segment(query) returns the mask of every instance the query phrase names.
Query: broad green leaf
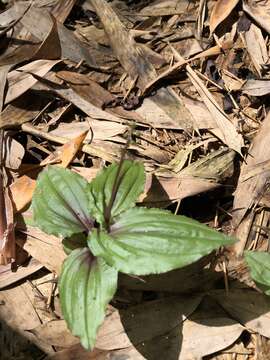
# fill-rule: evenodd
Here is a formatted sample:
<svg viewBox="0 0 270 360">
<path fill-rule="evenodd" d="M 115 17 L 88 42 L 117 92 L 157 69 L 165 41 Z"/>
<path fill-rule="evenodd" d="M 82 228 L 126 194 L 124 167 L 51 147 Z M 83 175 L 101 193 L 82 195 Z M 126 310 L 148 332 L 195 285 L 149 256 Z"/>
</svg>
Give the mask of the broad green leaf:
<svg viewBox="0 0 270 360">
<path fill-rule="evenodd" d="M 265 294 L 270 295 L 270 254 L 266 252 L 245 251 L 245 259 L 250 269 L 251 276 L 258 286 L 263 290 Z"/>
<path fill-rule="evenodd" d="M 111 212 L 111 218 L 115 217 L 124 211 L 134 206 L 139 195 L 143 192 L 145 180 L 144 168 L 141 163 L 125 160 L 122 164 L 119 176 L 119 181 L 117 191 L 114 202 L 113 201 Z M 104 168 L 88 186 L 89 210 L 91 214 L 100 224 L 104 224 L 104 216 L 105 208 L 109 205 L 118 171 L 119 167 L 119 164 L 112 164 L 105 169 Z"/>
<path fill-rule="evenodd" d="M 107 265 L 103 259 L 94 257 L 91 253 L 88 248 L 74 250 L 64 262 L 60 279 L 59 285 L 61 308 L 65 319 L 73 335 L 80 337 L 81 343 L 86 349 L 93 349 L 98 329 L 104 319 L 107 305 L 113 297 L 117 287 L 117 270 Z"/>
<path fill-rule="evenodd" d="M 167 211 L 158 209 L 149 209 L 138 207 L 129 210 L 122 214 L 115 224 L 112 225 L 109 233 L 103 231 L 95 230 L 88 236 L 88 245 L 95 256 L 100 256 L 110 265 L 122 272 L 138 275 L 144 275 L 165 272 L 188 265 L 221 246 L 233 243 L 232 239 L 196 221 L 183 216 L 176 216 Z"/>
<path fill-rule="evenodd" d="M 86 191 L 87 184 L 86 180 L 79 175 L 69 170 L 55 166 L 49 166 L 46 170 L 42 171 L 38 178 L 37 183 L 32 202 L 33 213 L 33 217 L 36 225 L 44 231 L 49 234 L 66 237 L 91 229 L 93 222 L 89 215 Z"/>
<path fill-rule="evenodd" d="M 75 234 L 67 238 L 63 239 L 62 243 L 64 251 L 69 255 L 72 251 L 78 248 L 83 248 L 87 246 L 87 239 L 86 235 L 82 233 L 77 233 L 79 234 Z"/>
</svg>

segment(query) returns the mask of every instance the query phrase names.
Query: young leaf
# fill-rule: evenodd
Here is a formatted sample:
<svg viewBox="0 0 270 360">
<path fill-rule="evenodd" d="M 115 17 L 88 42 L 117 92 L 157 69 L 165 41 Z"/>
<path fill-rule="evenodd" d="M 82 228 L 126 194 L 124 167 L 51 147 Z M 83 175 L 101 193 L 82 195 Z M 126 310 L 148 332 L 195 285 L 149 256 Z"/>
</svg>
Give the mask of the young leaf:
<svg viewBox="0 0 270 360">
<path fill-rule="evenodd" d="M 251 276 L 258 286 L 263 290 L 266 295 L 270 295 L 270 254 L 266 252 L 245 251 L 245 259 L 250 269 Z"/>
<path fill-rule="evenodd" d="M 89 215 L 86 191 L 87 184 L 86 180 L 79 175 L 69 170 L 55 166 L 49 166 L 47 170 L 42 171 L 38 178 L 37 183 L 32 202 L 33 213 L 33 217 L 36 225 L 44 231 L 49 234 L 66 237 L 91 229 L 94 224 Z"/>
<path fill-rule="evenodd" d="M 188 265 L 222 245 L 231 244 L 233 240 L 218 232 L 187 217 L 174 215 L 164 210 L 156 209 L 148 209 L 137 207 L 129 210 L 122 214 L 115 223 L 111 227 L 111 233 L 95 230 L 88 237 L 88 245 L 95 256 L 100 256 L 110 265 L 122 272 L 138 275 L 144 275 L 165 272 Z"/>
<path fill-rule="evenodd" d="M 144 168 L 141 163 L 124 160 L 122 164 L 113 164 L 102 170 L 88 186 L 89 210 L 92 216 L 101 224 L 105 223 L 104 215 L 108 206 L 110 206 L 111 197 L 115 194 L 112 193 L 116 190 L 115 198 L 111 206 L 111 218 L 115 217 L 124 211 L 134 206 L 139 195 L 143 192 L 145 180 Z M 118 185 L 116 189 L 114 189 L 115 183 Z M 121 167 L 119 173 L 119 165 Z"/>
<path fill-rule="evenodd" d="M 81 343 L 86 349 L 93 349 L 98 329 L 102 322 L 105 316 L 106 306 L 112 298 L 117 288 L 117 270 L 107 265 L 103 259 L 94 257 L 91 253 L 88 248 L 74 250 L 64 262 L 60 279 L 59 285 L 61 308 L 65 319 L 73 335 L 80 337 Z"/>
</svg>

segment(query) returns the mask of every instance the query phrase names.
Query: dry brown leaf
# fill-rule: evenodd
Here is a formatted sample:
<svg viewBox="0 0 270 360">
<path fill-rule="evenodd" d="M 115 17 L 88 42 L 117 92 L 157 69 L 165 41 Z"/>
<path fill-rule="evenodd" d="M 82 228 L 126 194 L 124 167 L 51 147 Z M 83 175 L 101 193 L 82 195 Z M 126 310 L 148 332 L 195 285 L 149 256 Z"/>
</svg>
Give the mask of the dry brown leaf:
<svg viewBox="0 0 270 360">
<path fill-rule="evenodd" d="M 104 322 L 99 330 L 96 343 L 96 347 L 103 350 L 108 350 L 121 349 L 149 341 L 158 336 L 164 335 L 169 331 L 179 326 L 179 336 L 181 325 L 187 317 L 191 315 L 201 302 L 202 296 L 181 296 L 169 297 L 159 300 L 144 303 L 131 307 L 126 310 L 115 311 L 105 318 Z"/>
<path fill-rule="evenodd" d="M 19 333 L 22 337 L 27 339 L 36 344 L 42 348 L 47 352 L 51 352 L 52 351 L 51 347 L 46 346 L 42 346 L 42 344 L 36 337 L 26 330 L 36 327 L 40 325 L 40 320 L 32 303 L 30 299 L 31 297 L 26 288 L 22 285 L 18 286 L 4 290 L 0 291 L 0 302 L 1 300 L 0 313 L 1 321 L 14 331 L 15 333 Z M 7 338 L 5 344 L 11 347 L 15 346 L 14 339 L 14 333 L 11 339 Z M 29 290 L 32 292 L 32 289 Z"/>
<path fill-rule="evenodd" d="M 270 129 L 270 114 L 269 112 L 264 120 L 250 147 L 249 152 L 245 161 L 242 165 L 241 171 L 234 197 L 233 212 L 233 223 L 236 228 L 238 226 L 248 210 L 258 201 L 263 194 L 267 182 L 270 176 L 270 171 L 266 169 L 260 173 L 251 177 L 247 176 L 250 171 L 254 171 L 254 167 L 258 168 L 263 165 L 264 162 L 269 161 L 270 157 L 269 139 Z"/>
<path fill-rule="evenodd" d="M 256 80 L 250 79 L 252 80 L 247 80 L 245 84 L 244 84 L 242 88 L 243 92 L 249 95 L 254 96 L 262 96 L 266 95 L 270 93 L 270 80 Z"/>
<path fill-rule="evenodd" d="M 13 101 L 8 105 L 5 108 L 0 114 L 0 128 L 13 128 L 19 126 L 24 123 L 30 121 L 36 117 L 42 109 L 42 108 L 46 106 L 49 100 L 36 91 L 30 90 L 17 99 Z"/>
<path fill-rule="evenodd" d="M 183 340 L 180 353 L 179 360 L 196 359 L 200 359 L 206 356 L 222 350 L 235 342 L 240 336 L 244 329 L 238 322 L 228 317 L 226 313 L 217 307 L 215 303 L 210 302 L 209 299 L 203 301 L 204 307 L 200 306 L 183 324 Z"/>
<path fill-rule="evenodd" d="M 5 92 L 7 76 L 9 71 L 11 67 L 10 65 L 3 65 L 1 66 L 0 67 L 0 111 L 1 113 L 3 108 L 4 102 Z"/>
<path fill-rule="evenodd" d="M 50 83 L 46 83 L 39 84 L 39 88 L 42 89 L 52 90 L 65 99 L 69 101 L 80 109 L 92 118 L 110 121 L 118 122 L 122 122 L 122 119 L 115 115 L 103 110 L 89 102 L 89 99 L 86 99 L 76 92 L 71 88 L 64 86 L 59 85 L 59 79 L 53 74 L 46 78 L 50 79 Z"/>
<path fill-rule="evenodd" d="M 88 130 L 84 131 L 84 132 L 77 136 L 69 142 L 63 145 L 60 150 L 60 154 L 57 154 L 57 156 L 61 161 L 59 165 L 63 167 L 67 167 L 72 161 L 75 157 L 77 153 L 81 148 L 84 141 L 88 132 Z"/>
<path fill-rule="evenodd" d="M 60 136 L 67 138 L 71 138 L 75 136 L 83 131 L 89 131 L 89 132 L 86 138 L 86 142 L 90 142 L 93 140 L 107 140 L 117 135 L 124 134 L 127 130 L 127 126 L 115 122 L 109 121 L 105 121 L 88 118 L 87 117 L 87 121 L 80 122 L 74 123 L 64 123 L 59 125 L 56 129 L 50 132 L 55 135 Z"/>
<path fill-rule="evenodd" d="M 40 325 L 35 328 L 30 330 L 37 338 L 49 345 L 61 347 L 65 348 L 70 347 L 74 345 L 79 343 L 79 339 L 73 336 L 70 332 L 65 321 L 66 320 L 53 320 Z"/>
<path fill-rule="evenodd" d="M 222 79 L 224 81 L 226 88 L 230 91 L 239 91 L 242 87 L 245 82 L 244 80 L 240 79 L 225 69 L 223 69 L 222 71 L 221 69 Z"/>
<path fill-rule="evenodd" d="M 230 148 L 241 154 L 241 149 L 244 144 L 242 136 L 237 131 L 235 127 L 232 123 L 228 117 L 218 104 L 213 96 L 198 76 L 192 69 L 188 64 L 186 68 L 187 69 L 188 75 L 193 84 L 210 112 L 213 118 L 216 122 L 217 126 L 220 131 L 220 135 L 217 136 Z"/>
<path fill-rule="evenodd" d="M 34 180 L 29 177 L 25 175 L 23 175 L 23 176 L 17 179 L 11 184 L 10 189 L 11 194 L 14 207 L 15 211 L 19 212 L 24 209 L 26 205 L 27 205 L 31 202 L 36 183 L 35 180 Z"/>
<path fill-rule="evenodd" d="M 192 10 L 196 9 L 193 5 L 193 9 L 188 0 L 183 0 L 179 2 L 179 0 L 167 0 L 161 1 L 157 0 L 159 1 L 154 1 L 152 4 L 147 6 L 142 9 L 139 13 L 142 16 L 161 16 L 174 15 L 183 14 L 187 12 L 187 10 L 192 13 Z"/>
<path fill-rule="evenodd" d="M 41 162 L 39 166 L 44 166 L 48 164 L 57 162 L 59 166 L 64 167 L 66 168 L 72 161 L 82 146 L 83 143 L 89 130 L 89 125 L 88 128 L 82 132 L 81 130 L 79 134 L 79 135 L 73 133 L 72 139 L 65 144 L 61 147 L 54 153 L 53 153 L 48 157 Z"/>
<path fill-rule="evenodd" d="M 56 74 L 57 77 L 63 80 L 81 97 L 98 108 L 103 110 L 103 106 L 107 103 L 113 103 L 116 98 L 107 90 L 102 87 L 96 82 L 90 79 L 87 75 L 69 71 L 58 71 Z M 124 109 L 120 105 L 112 108 L 105 108 L 105 111 L 122 119 L 118 121 L 125 122 L 125 119 L 129 119 L 138 122 L 143 122 L 143 118 L 139 116 L 133 111 L 128 111 Z"/>
<path fill-rule="evenodd" d="M 18 170 L 22 162 L 23 156 L 24 158 L 25 151 L 24 147 L 17 141 L 9 135 L 7 134 L 5 137 L 5 143 L 3 149 L 3 153 L 4 163 L 6 167 L 10 170 Z"/>
<path fill-rule="evenodd" d="M 31 256 L 39 261 L 43 265 L 51 271 L 60 274 L 62 264 L 66 257 L 66 255 L 62 247 L 61 240 L 55 236 L 49 235 L 36 228 L 29 226 L 27 226 L 26 230 L 17 234 L 16 240 L 17 244 L 27 251 Z M 35 326 L 30 327 L 34 328 Z"/>
<path fill-rule="evenodd" d="M 75 345 L 65 350 L 57 352 L 56 353 L 52 355 L 48 355 L 45 359 L 46 360 L 107 360 L 108 358 L 108 351 L 104 351 L 96 349 L 90 352 L 86 350 L 80 345 Z"/>
<path fill-rule="evenodd" d="M 243 3 L 243 7 L 244 11 L 248 13 L 261 27 L 269 33 L 270 33 L 270 2 L 269 0 L 259 1 L 248 0 L 244 0 Z"/>
<path fill-rule="evenodd" d="M 262 68 L 267 62 L 269 58 L 266 43 L 263 37 L 262 32 L 256 25 L 252 24 L 251 25 L 249 29 L 245 34 L 245 39 L 247 47 L 248 52 L 253 64 L 253 65 L 259 76 L 261 76 L 261 72 Z"/>
<path fill-rule="evenodd" d="M 34 85 L 38 80 L 34 78 L 32 74 L 42 77 L 46 75 L 48 71 L 50 71 L 56 64 L 60 62 L 60 60 L 35 60 L 15 70 L 11 71 L 8 75 L 8 87 L 5 99 L 5 105 L 18 97 L 24 93 Z"/>
<path fill-rule="evenodd" d="M 56 18 L 58 22 L 63 23 L 64 23 L 71 11 L 76 2 L 76 0 L 58 0 L 55 5 L 51 11 L 51 14 Z"/>
<path fill-rule="evenodd" d="M 17 282 L 18 281 L 23 279 L 36 272 L 44 266 L 35 259 L 31 259 L 27 266 L 19 266 L 15 272 L 10 269 L 10 265 L 2 266 L 1 265 L 0 276 L 0 290 Z"/>
<path fill-rule="evenodd" d="M 261 294 L 256 291 L 251 290 L 247 289 L 231 289 L 228 294 L 225 295 L 224 292 L 219 292 L 217 291 L 210 294 L 212 295 L 231 317 L 237 320 L 247 328 L 264 336 L 270 338 L 270 299 L 268 296 Z"/>
<path fill-rule="evenodd" d="M 131 35 L 123 24 L 122 24 L 117 15 L 109 4 L 103 0 L 90 0 L 101 21 L 109 39 L 111 47 L 122 66 L 131 78 L 142 91 L 150 81 L 151 83 L 157 76 L 155 69 L 149 61 L 145 58 L 143 53 Z M 193 125 L 192 116 L 184 105 L 182 101 L 173 91 L 166 88 L 162 88 L 147 101 L 151 101 L 152 113 L 163 111 L 163 118 L 167 116 L 167 122 L 173 124 L 170 126 L 185 129 L 192 129 Z M 143 118 L 145 113 L 146 115 L 145 122 L 149 123 L 149 117 L 148 112 L 144 111 L 138 112 Z"/>
<path fill-rule="evenodd" d="M 228 17 L 237 4 L 238 4 L 239 0 L 217 0 L 211 13 L 210 20 L 210 33 L 213 33 L 217 26 Z"/>
<path fill-rule="evenodd" d="M 60 42 L 62 53 L 62 58 L 66 58 L 78 63 L 82 60 L 85 60 L 87 64 L 94 68 L 104 68 L 108 69 L 111 65 L 112 57 L 107 55 L 107 53 L 100 47 L 96 47 L 94 43 L 92 47 L 90 42 L 88 46 L 83 43 L 75 36 L 73 32 L 69 30 L 59 21 L 57 24 L 57 30 Z M 45 34 L 48 34 L 53 25 L 53 19 L 47 10 L 32 6 L 30 10 L 24 16 L 21 21 L 25 28 L 38 39 L 44 39 Z M 25 5 L 17 4 L 15 5 L 21 13 L 21 8 Z"/>
</svg>

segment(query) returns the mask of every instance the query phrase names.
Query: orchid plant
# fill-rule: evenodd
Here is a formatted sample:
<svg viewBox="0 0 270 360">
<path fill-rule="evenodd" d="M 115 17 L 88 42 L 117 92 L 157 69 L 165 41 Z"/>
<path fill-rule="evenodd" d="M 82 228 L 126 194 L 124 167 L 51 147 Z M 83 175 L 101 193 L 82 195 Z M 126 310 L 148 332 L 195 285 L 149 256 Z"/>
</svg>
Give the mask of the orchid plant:
<svg viewBox="0 0 270 360">
<path fill-rule="evenodd" d="M 97 332 L 104 319 L 107 305 L 112 299 L 117 289 L 118 272 L 137 275 L 159 274 L 188 265 L 223 245 L 231 244 L 234 240 L 188 217 L 173 214 L 169 211 L 160 209 L 135 206 L 139 195 L 144 191 L 145 173 L 143 164 L 124 159 L 120 164 L 113 164 L 105 168 L 89 183 L 78 174 L 70 170 L 55 166 L 50 166 L 41 172 L 38 178 L 32 204 L 34 222 L 42 231 L 62 238 L 64 248 L 68 255 L 63 264 L 59 282 L 59 288 L 62 313 L 72 333 L 80 338 L 81 343 L 87 350 L 94 347 Z"/>
</svg>

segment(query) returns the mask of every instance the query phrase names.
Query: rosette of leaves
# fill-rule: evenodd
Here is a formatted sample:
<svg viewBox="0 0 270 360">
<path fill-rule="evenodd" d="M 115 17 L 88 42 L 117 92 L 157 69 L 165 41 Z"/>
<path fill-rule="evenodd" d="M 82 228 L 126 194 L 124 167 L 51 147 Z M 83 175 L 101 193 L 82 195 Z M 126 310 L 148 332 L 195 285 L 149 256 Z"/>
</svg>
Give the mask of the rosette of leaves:
<svg viewBox="0 0 270 360">
<path fill-rule="evenodd" d="M 175 215 L 165 210 L 135 206 L 137 199 L 144 189 L 145 177 L 144 166 L 140 163 L 126 160 L 118 164 L 113 164 L 104 169 L 89 183 L 75 172 L 55 166 L 50 166 L 39 175 L 32 203 L 33 215 L 35 224 L 46 233 L 62 237 L 64 248 L 69 255 L 63 264 L 59 282 L 60 299 L 63 315 L 72 333 L 80 338 L 82 345 L 87 349 L 93 349 L 98 329 L 104 319 L 106 307 L 115 294 L 117 287 L 118 272 L 137 275 L 159 274 L 188 265 L 221 246 L 232 243 L 232 239 L 190 218 Z"/>
</svg>

